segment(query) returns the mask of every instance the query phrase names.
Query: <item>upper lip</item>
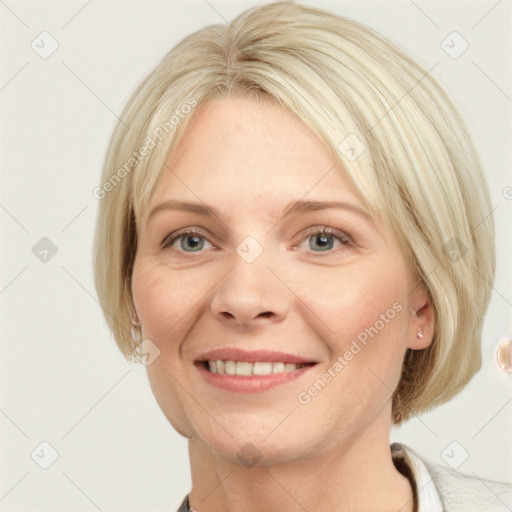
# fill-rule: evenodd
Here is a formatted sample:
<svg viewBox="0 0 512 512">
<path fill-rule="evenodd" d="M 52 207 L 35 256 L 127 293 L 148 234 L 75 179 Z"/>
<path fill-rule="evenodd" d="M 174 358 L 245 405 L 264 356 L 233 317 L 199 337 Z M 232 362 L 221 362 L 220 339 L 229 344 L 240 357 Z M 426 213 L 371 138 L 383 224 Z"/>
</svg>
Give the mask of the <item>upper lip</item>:
<svg viewBox="0 0 512 512">
<path fill-rule="evenodd" d="M 294 364 L 298 364 L 317 363 L 314 360 L 293 354 L 276 351 L 266 350 L 262 349 L 249 351 L 238 348 L 219 348 L 204 353 L 198 356 L 196 360 L 198 361 L 217 360 L 225 360 L 249 362 L 280 362 Z"/>
</svg>

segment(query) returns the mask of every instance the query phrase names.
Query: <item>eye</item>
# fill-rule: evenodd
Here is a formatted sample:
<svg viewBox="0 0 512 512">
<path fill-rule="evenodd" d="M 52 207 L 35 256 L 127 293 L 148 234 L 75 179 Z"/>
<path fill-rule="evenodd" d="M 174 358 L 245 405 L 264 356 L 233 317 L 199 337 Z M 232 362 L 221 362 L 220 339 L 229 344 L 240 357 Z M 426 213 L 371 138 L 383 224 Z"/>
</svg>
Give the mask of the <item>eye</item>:
<svg viewBox="0 0 512 512">
<path fill-rule="evenodd" d="M 354 245 L 351 237 L 342 231 L 333 228 L 325 227 L 314 227 L 307 231 L 304 241 L 310 240 L 309 248 L 316 252 L 324 253 L 325 252 L 335 253 L 339 251 L 332 251 L 335 239 L 340 243 L 342 247 Z M 316 248 L 320 249 L 319 251 L 315 250 Z"/>
<path fill-rule="evenodd" d="M 308 230 L 303 241 L 310 240 L 309 248 L 315 252 L 326 253 L 335 253 L 340 251 L 332 251 L 336 239 L 342 247 L 348 247 L 354 245 L 352 238 L 342 231 L 333 228 L 325 227 L 315 227 Z M 166 249 L 172 247 L 179 252 L 191 253 L 198 252 L 205 248 L 205 243 L 213 246 L 207 239 L 206 235 L 202 230 L 195 228 L 188 229 L 169 234 L 162 242 L 162 249 Z M 177 242 L 179 242 L 178 247 L 173 247 Z"/>
<path fill-rule="evenodd" d="M 179 241 L 179 248 L 174 247 L 176 250 L 186 252 L 200 252 L 204 247 L 205 243 L 211 243 L 206 240 L 206 235 L 200 230 L 195 228 L 180 232 L 172 233 L 165 238 L 162 243 L 162 249 L 165 249 L 175 245 L 175 242 Z"/>
</svg>

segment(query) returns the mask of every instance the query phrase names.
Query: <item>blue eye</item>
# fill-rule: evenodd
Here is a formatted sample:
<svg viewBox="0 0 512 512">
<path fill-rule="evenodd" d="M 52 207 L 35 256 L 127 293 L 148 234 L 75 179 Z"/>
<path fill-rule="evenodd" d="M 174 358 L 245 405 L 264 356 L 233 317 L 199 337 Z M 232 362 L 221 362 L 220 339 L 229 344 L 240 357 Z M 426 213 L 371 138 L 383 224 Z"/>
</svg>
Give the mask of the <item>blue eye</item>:
<svg viewBox="0 0 512 512">
<path fill-rule="evenodd" d="M 309 249 L 317 253 L 334 253 L 339 251 L 332 251 L 336 239 L 342 246 L 352 246 L 353 242 L 350 236 L 339 230 L 333 228 L 323 227 L 317 227 L 309 229 L 302 241 L 310 240 Z M 201 252 L 205 248 L 205 244 L 209 244 L 213 246 L 207 239 L 206 234 L 197 229 L 190 229 L 188 230 L 175 233 L 168 235 L 162 243 L 162 249 L 166 249 L 174 246 L 177 241 L 180 241 L 179 247 L 174 247 L 178 252 L 191 253 Z M 319 249 L 315 251 L 315 247 Z"/>
<path fill-rule="evenodd" d="M 314 228 L 308 232 L 305 239 L 310 241 L 309 248 L 314 249 L 314 246 L 319 247 L 319 251 L 314 250 L 313 252 L 338 252 L 336 251 L 331 251 L 335 240 L 339 241 L 342 246 L 349 246 L 353 245 L 350 237 L 341 231 L 332 228 L 324 227 L 322 228 Z"/>
<path fill-rule="evenodd" d="M 203 233 L 198 230 L 193 229 L 187 231 L 169 235 L 162 243 L 162 248 L 167 248 L 173 246 L 177 240 L 181 240 L 180 249 L 186 252 L 199 252 L 204 247 L 205 237 Z M 190 248 L 193 250 L 186 250 Z"/>
</svg>

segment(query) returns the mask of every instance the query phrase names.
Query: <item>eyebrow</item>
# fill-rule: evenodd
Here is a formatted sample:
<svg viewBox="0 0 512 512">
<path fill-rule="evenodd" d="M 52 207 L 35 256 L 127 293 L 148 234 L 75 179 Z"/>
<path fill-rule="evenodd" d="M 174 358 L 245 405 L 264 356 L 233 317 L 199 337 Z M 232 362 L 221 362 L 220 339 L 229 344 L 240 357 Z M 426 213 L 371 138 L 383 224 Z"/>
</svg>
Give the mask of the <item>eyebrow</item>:
<svg viewBox="0 0 512 512">
<path fill-rule="evenodd" d="M 356 205 L 350 203 L 337 201 L 322 201 L 298 200 L 287 205 L 283 212 L 282 218 L 302 213 L 332 209 L 342 209 L 350 211 L 359 215 L 375 227 L 375 222 L 372 216 L 364 209 Z M 148 217 L 147 224 L 153 216 L 159 212 L 172 210 L 185 211 L 194 213 L 208 217 L 222 217 L 219 211 L 213 207 L 198 203 L 175 200 L 168 200 L 154 207 L 151 211 Z"/>
</svg>

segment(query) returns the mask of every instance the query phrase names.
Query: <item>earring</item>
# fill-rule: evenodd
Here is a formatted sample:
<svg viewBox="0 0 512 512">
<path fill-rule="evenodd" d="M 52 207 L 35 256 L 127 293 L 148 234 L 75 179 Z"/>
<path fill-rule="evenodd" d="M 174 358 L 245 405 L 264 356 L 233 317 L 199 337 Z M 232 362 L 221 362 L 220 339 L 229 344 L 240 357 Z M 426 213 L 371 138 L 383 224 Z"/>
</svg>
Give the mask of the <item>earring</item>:
<svg viewBox="0 0 512 512">
<path fill-rule="evenodd" d="M 424 337 L 424 335 L 421 330 L 418 330 L 416 335 L 418 339 L 419 337 L 420 339 Z"/>
</svg>

